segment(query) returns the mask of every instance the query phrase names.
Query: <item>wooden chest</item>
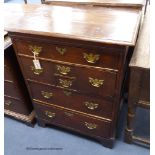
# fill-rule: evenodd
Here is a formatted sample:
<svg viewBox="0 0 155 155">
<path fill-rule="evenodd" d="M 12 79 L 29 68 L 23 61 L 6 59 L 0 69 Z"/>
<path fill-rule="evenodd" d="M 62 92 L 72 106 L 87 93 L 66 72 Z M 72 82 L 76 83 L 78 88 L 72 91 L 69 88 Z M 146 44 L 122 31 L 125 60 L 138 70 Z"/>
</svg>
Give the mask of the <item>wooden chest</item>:
<svg viewBox="0 0 155 155">
<path fill-rule="evenodd" d="M 133 55 L 129 65 L 130 69 L 129 91 L 128 102 L 128 109 L 127 126 L 125 132 L 125 141 L 129 143 L 133 143 L 132 142 L 149 146 L 150 144 L 149 137 L 150 139 L 150 128 L 149 124 L 150 122 L 149 118 L 150 108 L 150 64 L 149 33 L 149 6 L 146 13 L 146 14 L 144 18 L 144 21 L 141 27 L 139 37 L 137 41 Z M 138 109 L 145 111 L 141 114 L 145 115 L 138 119 L 137 120 L 138 116 Z M 135 126 L 138 121 L 139 123 L 139 128 Z M 136 128 L 138 128 L 137 132 Z M 146 117 L 147 119 L 144 118 Z"/>
<path fill-rule="evenodd" d="M 16 12 L 11 6 L 7 5 L 5 15 L 9 20 L 5 24 L 5 29 L 7 29 L 12 39 L 16 54 L 30 93 L 32 98 L 39 124 L 43 126 L 50 124 L 68 129 L 94 138 L 100 141 L 105 146 L 112 147 L 115 137 L 116 126 L 117 118 L 120 106 L 121 92 L 126 66 L 126 58 L 129 48 L 134 46 L 136 41 L 140 20 L 140 11 L 136 9 L 110 8 L 103 7 L 81 8 L 77 8 L 57 6 L 35 5 L 27 6 L 16 5 Z"/>
<path fill-rule="evenodd" d="M 19 65 L 16 58 L 13 48 L 11 40 L 6 34 L 4 39 L 5 43 L 4 48 L 5 52 L 4 50 L 4 105 L 5 111 L 4 109 L 5 115 L 6 115 L 17 119 L 27 123 L 29 125 L 33 125 L 34 123 L 34 113 L 31 101 L 23 78 L 21 72 L 19 68 Z"/>
</svg>

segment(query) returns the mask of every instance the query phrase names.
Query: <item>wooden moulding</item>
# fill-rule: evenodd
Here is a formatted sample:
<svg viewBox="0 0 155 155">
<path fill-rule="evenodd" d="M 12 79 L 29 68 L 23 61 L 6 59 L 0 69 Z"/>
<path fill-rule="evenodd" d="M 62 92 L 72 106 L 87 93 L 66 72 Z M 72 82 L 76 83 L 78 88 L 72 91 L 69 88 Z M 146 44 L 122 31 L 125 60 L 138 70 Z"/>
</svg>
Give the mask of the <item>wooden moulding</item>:
<svg viewBox="0 0 155 155">
<path fill-rule="evenodd" d="M 116 7 L 129 7 L 138 8 L 142 8 L 145 3 L 145 0 L 125 0 L 127 1 L 121 0 L 107 0 L 109 1 L 105 0 L 41 0 L 41 2 L 45 4 L 60 5 L 75 6 L 83 5 L 86 6 L 101 6 Z"/>
<path fill-rule="evenodd" d="M 35 113 L 33 110 L 29 115 L 25 115 L 18 113 L 8 110 L 4 109 L 4 114 L 7 116 L 12 117 L 27 124 L 29 126 L 33 127 L 36 121 L 35 117 Z"/>
</svg>

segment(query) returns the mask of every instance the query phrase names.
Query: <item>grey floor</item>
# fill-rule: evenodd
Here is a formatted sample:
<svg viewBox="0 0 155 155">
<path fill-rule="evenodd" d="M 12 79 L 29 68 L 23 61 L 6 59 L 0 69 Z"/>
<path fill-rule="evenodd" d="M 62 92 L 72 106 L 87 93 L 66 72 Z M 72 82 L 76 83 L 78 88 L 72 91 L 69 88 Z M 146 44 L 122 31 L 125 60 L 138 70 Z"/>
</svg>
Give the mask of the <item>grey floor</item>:
<svg viewBox="0 0 155 155">
<path fill-rule="evenodd" d="M 149 149 L 138 146 L 133 144 L 131 145 L 123 142 L 126 113 L 127 106 L 125 104 L 121 113 L 119 121 L 119 127 L 117 131 L 117 138 L 113 149 L 109 149 L 104 147 L 99 143 L 95 142 L 95 141 L 87 139 L 81 136 L 53 128 L 49 127 L 44 128 L 40 127 L 36 124 L 34 128 L 28 126 L 22 123 L 12 119 L 6 117 L 5 120 L 4 133 L 5 155 L 96 155 L 149 155 L 150 153 Z M 5 0 L 5 3 L 17 3 L 24 4 L 24 0 Z M 40 3 L 40 0 L 27 0 L 29 4 L 35 3 L 38 4 Z"/>
<path fill-rule="evenodd" d="M 68 132 L 55 128 L 49 127 L 43 128 L 39 126 L 36 124 L 34 128 L 28 126 L 20 122 L 11 119 L 6 117 L 5 119 L 4 142 L 5 146 L 4 151 L 5 149 L 5 155 L 96 155 L 149 155 L 150 153 L 149 149 L 133 144 L 127 144 L 123 142 L 125 121 L 126 119 L 127 106 L 126 103 L 123 107 L 123 109 L 120 114 L 119 121 L 119 127 L 117 131 L 117 138 L 113 149 L 109 149 L 104 147 L 99 143 L 93 140 L 87 139 L 83 137 L 76 134 L 72 134 Z"/>
</svg>

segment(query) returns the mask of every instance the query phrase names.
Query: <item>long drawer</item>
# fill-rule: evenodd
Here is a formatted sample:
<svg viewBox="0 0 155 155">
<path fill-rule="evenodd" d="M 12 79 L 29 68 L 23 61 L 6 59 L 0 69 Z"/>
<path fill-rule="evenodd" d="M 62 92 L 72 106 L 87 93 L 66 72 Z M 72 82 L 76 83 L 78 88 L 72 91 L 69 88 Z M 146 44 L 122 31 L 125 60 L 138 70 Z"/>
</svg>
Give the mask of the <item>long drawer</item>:
<svg viewBox="0 0 155 155">
<path fill-rule="evenodd" d="M 4 94 L 8 96 L 14 97 L 22 100 L 23 98 L 23 94 L 19 88 L 17 84 L 10 82 L 5 81 L 4 84 Z"/>
<path fill-rule="evenodd" d="M 77 93 L 63 89 L 53 87 L 45 85 L 32 82 L 29 82 L 29 86 L 30 84 L 32 98 L 38 100 L 45 102 L 49 104 L 53 104 L 67 108 L 82 112 L 90 114 L 97 116 L 103 117 L 107 119 L 111 119 L 112 118 L 112 114 L 113 104 L 112 102 L 105 101 L 105 100 Z"/>
<path fill-rule="evenodd" d="M 26 103 L 23 101 L 16 99 L 15 99 L 11 97 L 6 97 L 5 95 L 4 100 L 4 108 L 11 111 L 22 114 L 27 115 L 30 113 L 29 109 L 27 107 Z"/>
<path fill-rule="evenodd" d="M 59 46 L 59 44 L 47 43 L 32 41 L 33 40 L 29 41 L 20 39 L 21 40 L 16 40 L 16 45 L 18 52 L 18 54 L 30 55 L 33 56 L 34 54 L 34 52 L 40 57 L 55 60 L 56 60 L 78 64 L 87 65 L 93 66 L 106 68 L 119 69 L 119 60 L 120 56 L 119 54 L 121 50 L 118 48 L 114 48 L 106 47 L 102 46 L 102 48 L 93 48 L 95 47 L 83 48 L 80 47 L 62 45 L 62 42 Z"/>
<path fill-rule="evenodd" d="M 100 137 L 108 138 L 112 135 L 110 135 L 111 130 L 110 132 L 111 123 L 107 121 L 99 120 L 101 119 L 96 119 L 92 117 L 88 117 L 87 115 L 83 115 L 76 113 L 74 113 L 68 110 L 67 111 L 60 108 L 56 108 L 53 106 L 47 106 L 39 104 L 36 102 L 34 102 L 34 105 L 36 110 L 36 114 L 38 118 L 42 119 L 48 123 L 51 124 L 59 125 L 64 127 L 87 134 L 89 134 L 93 136 Z"/>
<path fill-rule="evenodd" d="M 83 92 L 89 92 L 93 94 L 97 94 L 103 96 L 108 96 L 112 97 L 115 95 L 116 89 L 117 76 L 117 72 L 113 72 L 107 71 L 91 68 L 80 67 L 76 67 L 69 65 L 65 65 L 49 62 L 51 61 L 40 60 L 40 63 L 42 67 L 42 71 L 41 72 L 37 74 L 34 69 L 33 60 L 33 59 L 26 57 L 21 57 L 21 62 L 24 69 L 26 79 L 30 79 L 60 87 L 70 89 L 77 90 Z M 71 75 L 62 75 L 59 70 L 58 67 L 67 67 L 72 71 Z"/>
</svg>

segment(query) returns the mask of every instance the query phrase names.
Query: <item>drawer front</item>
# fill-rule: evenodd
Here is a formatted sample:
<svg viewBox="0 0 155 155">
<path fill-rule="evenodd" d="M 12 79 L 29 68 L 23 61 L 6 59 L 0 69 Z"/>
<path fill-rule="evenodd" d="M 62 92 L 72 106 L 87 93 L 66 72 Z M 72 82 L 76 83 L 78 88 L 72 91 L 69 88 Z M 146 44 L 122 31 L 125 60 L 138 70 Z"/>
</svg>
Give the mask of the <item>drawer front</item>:
<svg viewBox="0 0 155 155">
<path fill-rule="evenodd" d="M 43 82 L 45 83 L 54 84 L 54 79 L 53 77 L 54 71 L 53 67 L 55 67 L 49 62 L 41 60 L 40 63 L 42 69 L 38 70 L 36 70 L 33 63 L 33 59 L 25 57 L 20 57 L 21 63 L 21 64 L 23 67 L 24 71 L 24 75 L 26 79 L 31 79 L 37 81 Z"/>
<path fill-rule="evenodd" d="M 114 97 L 116 92 L 117 73 L 94 69 L 95 68 L 84 68 L 74 67 L 70 67 L 72 71 L 73 69 L 75 73 L 75 76 L 67 76 L 59 75 L 55 76 L 55 81 L 56 86 L 63 88 L 71 89 L 81 91 L 79 92 L 85 93 L 94 94 L 106 97 Z"/>
<path fill-rule="evenodd" d="M 68 128 L 72 128 L 73 130 L 77 130 L 80 132 L 88 134 L 94 136 L 108 138 L 110 137 L 110 130 L 111 124 L 110 122 L 106 122 L 102 120 L 97 119 L 76 113 L 72 113 L 72 112 L 50 106 L 41 105 L 36 103 L 34 103 L 35 109 L 36 109 L 36 113 L 38 118 L 46 120 L 49 124 L 53 124 L 62 126 Z"/>
<path fill-rule="evenodd" d="M 105 101 L 97 98 L 84 95 L 63 89 L 56 88 L 49 86 L 41 84 L 40 84 L 29 82 L 31 90 L 32 98 L 38 100 L 49 103 L 49 104 L 53 104 L 71 109 L 82 112 L 98 116 L 110 119 L 112 118 L 112 113 L 113 103 L 111 102 Z"/>
<path fill-rule="evenodd" d="M 29 111 L 27 107 L 25 102 L 23 102 L 23 101 L 8 97 L 4 97 L 4 108 L 11 111 L 22 114 L 27 115 L 29 114 Z"/>
<path fill-rule="evenodd" d="M 17 87 L 14 83 L 8 82 L 5 81 L 4 84 L 4 94 L 8 96 L 14 97 L 19 99 L 23 99 L 23 95 L 21 91 L 18 87 L 18 85 Z"/>
<path fill-rule="evenodd" d="M 52 44 L 37 42 L 32 42 L 34 41 L 29 42 L 21 39 L 16 41 L 16 46 L 18 50 L 18 53 L 22 54 L 29 55 L 33 56 L 33 52 L 34 52 L 40 57 L 49 59 L 56 60 L 78 64 L 86 65 L 95 66 L 106 68 L 118 69 L 119 68 L 118 63 L 119 65 L 119 53 L 118 55 L 120 49 L 115 48 L 115 49 L 104 47 L 101 48 L 103 49 L 94 49 L 93 47 L 87 48 L 81 48 L 75 47 L 56 44 Z"/>
<path fill-rule="evenodd" d="M 13 74 L 10 69 L 11 68 L 7 68 L 9 67 L 5 65 L 4 68 L 4 79 L 10 81 L 14 81 Z"/>
<path fill-rule="evenodd" d="M 77 90 L 83 93 L 88 93 L 97 94 L 101 96 L 108 96 L 113 97 L 115 96 L 116 88 L 117 74 L 116 72 L 112 72 L 94 69 L 94 68 L 77 67 L 55 63 L 53 63 L 49 61 L 40 60 L 40 63 L 42 67 L 42 72 L 38 75 L 33 72 L 35 71 L 30 68 L 35 65 L 33 65 L 33 60 L 30 58 L 25 57 L 21 57 L 21 61 L 24 68 L 26 79 L 30 79 L 41 82 L 64 88 L 70 89 Z M 64 69 L 61 68 L 65 67 L 64 68 Z"/>
</svg>

